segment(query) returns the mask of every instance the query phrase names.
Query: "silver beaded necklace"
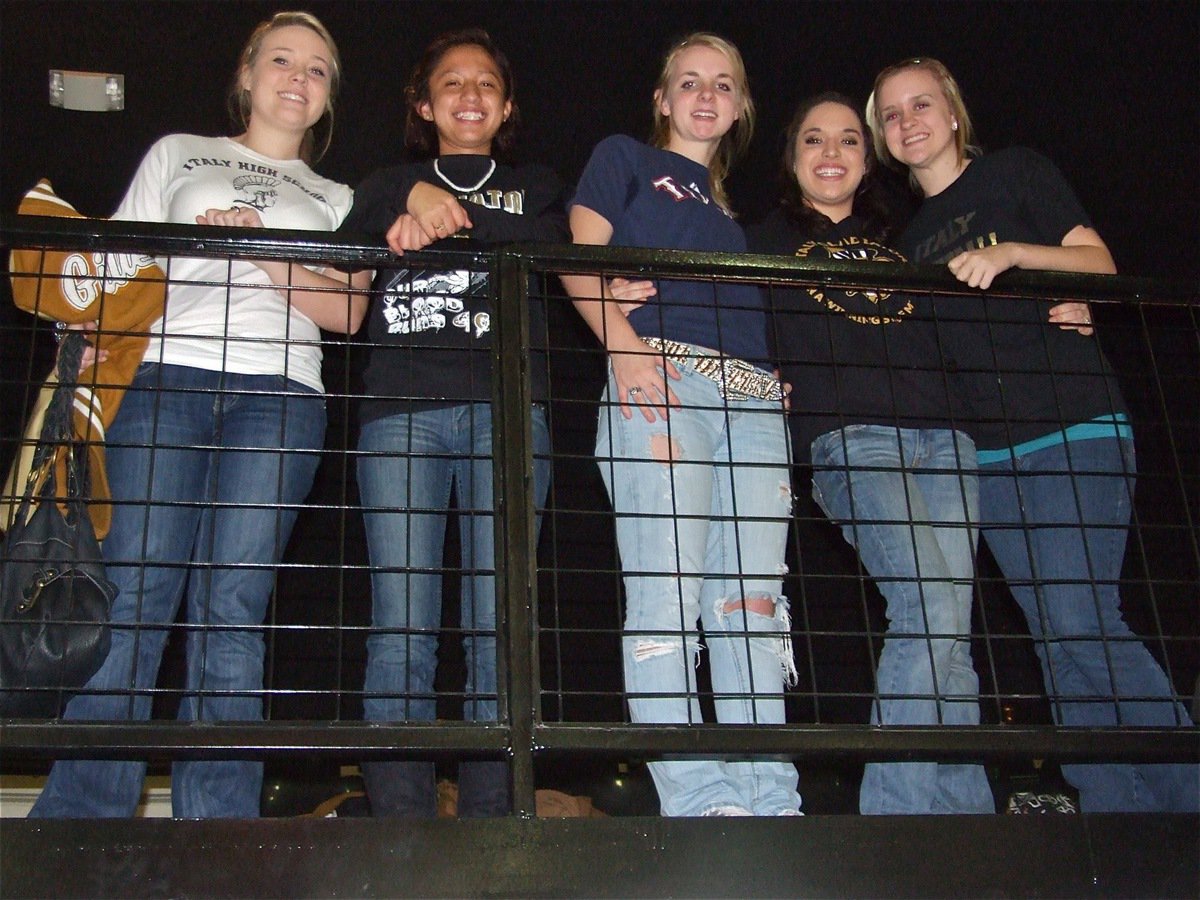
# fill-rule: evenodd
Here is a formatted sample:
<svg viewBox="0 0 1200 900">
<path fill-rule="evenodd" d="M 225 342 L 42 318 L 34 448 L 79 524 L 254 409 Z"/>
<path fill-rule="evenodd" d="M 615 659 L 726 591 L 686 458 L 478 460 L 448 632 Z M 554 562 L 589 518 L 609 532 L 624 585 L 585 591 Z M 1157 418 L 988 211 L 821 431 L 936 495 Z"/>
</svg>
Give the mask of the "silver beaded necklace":
<svg viewBox="0 0 1200 900">
<path fill-rule="evenodd" d="M 456 184 L 447 177 L 441 170 L 439 166 L 439 161 L 435 159 L 433 165 L 434 172 L 444 183 L 457 192 L 468 194 L 477 190 L 485 184 L 494 173 L 497 165 L 495 159 L 491 159 L 489 167 L 481 179 L 475 184 L 471 186 L 463 186 Z"/>
</svg>

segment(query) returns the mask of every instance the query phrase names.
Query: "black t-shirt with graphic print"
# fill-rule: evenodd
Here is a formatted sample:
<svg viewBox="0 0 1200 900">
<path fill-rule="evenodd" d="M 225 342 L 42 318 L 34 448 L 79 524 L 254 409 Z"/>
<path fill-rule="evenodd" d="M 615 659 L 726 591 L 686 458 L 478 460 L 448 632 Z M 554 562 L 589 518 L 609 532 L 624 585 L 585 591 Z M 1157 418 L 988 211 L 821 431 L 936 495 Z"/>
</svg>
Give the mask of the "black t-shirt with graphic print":
<svg viewBox="0 0 1200 900">
<path fill-rule="evenodd" d="M 394 414 L 491 400 L 493 293 L 486 271 L 407 266 L 403 256 L 396 267 L 376 271 L 367 324 L 371 351 L 364 377 L 367 395 L 359 415 L 363 423 Z M 381 236 L 406 209 L 407 197 L 417 182 L 423 181 L 455 193 L 465 204 L 474 229 L 433 244 L 430 249 L 472 250 L 484 245 L 527 242 L 565 242 L 569 240 L 564 205 L 566 188 L 550 169 L 535 164 L 514 168 L 498 163 L 491 175 L 481 182 L 493 163 L 489 156 L 455 155 L 439 157 L 437 167 L 452 184 L 473 189 L 458 192 L 437 175 L 433 160 L 400 165 L 373 173 L 356 189 L 353 208 L 339 230 Z M 547 397 L 546 370 L 543 350 L 530 363 L 533 399 L 538 403 Z M 530 335 L 536 346 L 544 346 L 544 310 L 539 300 L 530 298 Z"/>
<path fill-rule="evenodd" d="M 991 292 L 937 298 L 935 304 L 941 345 L 970 405 L 968 429 L 980 449 L 1000 449 L 1103 415 L 1126 412 L 1117 382 L 1095 336 L 1086 337 L 1048 322 L 1049 309 L 1060 301 L 1001 297 Z M 911 262 L 944 264 L 963 251 L 1011 241 L 1057 246 L 1074 227 L 1092 225 L 1077 197 L 1053 163 L 1033 150 L 1018 147 L 991 153 L 973 160 L 952 185 L 924 202 L 897 242 Z"/>
<path fill-rule="evenodd" d="M 799 462 L 808 462 L 812 440 L 835 429 L 860 424 L 878 424 L 921 429 L 950 428 L 955 415 L 929 315 L 929 300 L 899 292 L 846 290 L 825 285 L 792 289 L 772 288 L 764 293 L 771 318 L 768 329 L 784 381 L 792 385 L 789 420 Z M 885 264 L 905 261 L 897 251 L 863 236 L 863 223 L 855 216 L 814 229 L 799 225 L 777 209 L 758 225 L 748 229 L 748 241 L 752 251 L 815 260 L 864 260 Z"/>
</svg>

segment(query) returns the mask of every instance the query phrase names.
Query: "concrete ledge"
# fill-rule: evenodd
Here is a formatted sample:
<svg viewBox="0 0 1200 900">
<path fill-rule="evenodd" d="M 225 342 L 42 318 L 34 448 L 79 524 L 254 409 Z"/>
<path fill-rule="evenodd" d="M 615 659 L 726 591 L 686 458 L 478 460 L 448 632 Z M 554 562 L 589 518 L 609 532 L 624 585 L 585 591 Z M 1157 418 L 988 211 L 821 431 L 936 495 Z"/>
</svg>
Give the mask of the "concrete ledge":
<svg viewBox="0 0 1200 900">
<path fill-rule="evenodd" d="M 1200 817 L 1145 815 L 974 816 L 970 817 L 896 817 L 814 816 L 791 819 L 687 819 L 642 818 L 431 821 L 302 818 L 247 821 L 102 820 L 4 821 L 0 879 L 5 897 L 480 897 L 668 897 L 1200 897 Z"/>
</svg>

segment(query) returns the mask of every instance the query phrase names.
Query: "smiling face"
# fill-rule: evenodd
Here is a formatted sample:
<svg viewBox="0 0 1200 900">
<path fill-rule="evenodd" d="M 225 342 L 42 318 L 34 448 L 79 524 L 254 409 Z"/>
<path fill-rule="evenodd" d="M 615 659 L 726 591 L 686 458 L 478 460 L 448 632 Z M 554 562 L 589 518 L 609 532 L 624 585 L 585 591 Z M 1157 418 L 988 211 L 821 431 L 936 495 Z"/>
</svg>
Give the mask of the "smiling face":
<svg viewBox="0 0 1200 900">
<path fill-rule="evenodd" d="M 301 134 L 316 123 L 329 110 L 333 64 L 333 54 L 325 40 L 310 28 L 298 24 L 273 29 L 266 33 L 261 45 L 241 74 L 241 86 L 249 95 L 250 121 L 260 127 L 271 127 Z"/>
<path fill-rule="evenodd" d="M 429 79 L 429 99 L 417 103 L 416 108 L 421 118 L 434 124 L 438 136 L 439 154 L 491 154 L 493 139 L 511 112 L 512 106 L 495 60 L 481 47 L 473 44 L 463 44 L 449 48 L 435 66 Z"/>
<path fill-rule="evenodd" d="M 742 104 L 741 90 L 734 75 L 734 67 L 726 55 L 709 46 L 695 45 L 685 49 L 676 56 L 664 89 L 657 92 L 655 97 L 659 113 L 669 121 L 669 136 L 665 145 L 668 149 L 707 165 L 721 140 L 740 116 Z"/>
<path fill-rule="evenodd" d="M 854 196 L 867 172 L 867 149 L 863 123 L 855 111 L 838 102 L 824 102 L 815 106 L 808 112 L 799 128 L 793 153 L 793 173 L 799 185 L 804 202 L 837 223 L 852 213 Z"/>
<path fill-rule="evenodd" d="M 961 159 L 955 136 L 957 123 L 949 102 L 936 77 L 926 69 L 913 67 L 900 70 L 881 83 L 876 93 L 876 103 L 889 153 L 899 162 L 909 167 L 918 181 L 927 173 L 943 174 L 950 171 L 957 172 Z"/>
</svg>

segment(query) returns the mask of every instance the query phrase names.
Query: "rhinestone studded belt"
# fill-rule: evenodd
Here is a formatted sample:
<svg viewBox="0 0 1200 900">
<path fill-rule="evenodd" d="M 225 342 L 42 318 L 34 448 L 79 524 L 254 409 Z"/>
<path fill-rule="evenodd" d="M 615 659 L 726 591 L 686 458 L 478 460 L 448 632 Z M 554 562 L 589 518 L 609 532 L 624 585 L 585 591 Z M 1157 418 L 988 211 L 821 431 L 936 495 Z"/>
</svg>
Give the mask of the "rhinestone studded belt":
<svg viewBox="0 0 1200 900">
<path fill-rule="evenodd" d="M 724 356 L 714 351 L 684 343 L 653 337 L 644 337 L 643 342 L 675 362 L 716 383 L 721 399 L 737 401 L 751 399 L 778 401 L 783 399 L 782 387 L 778 379 L 740 359 Z"/>
</svg>

